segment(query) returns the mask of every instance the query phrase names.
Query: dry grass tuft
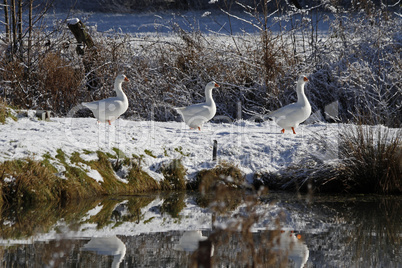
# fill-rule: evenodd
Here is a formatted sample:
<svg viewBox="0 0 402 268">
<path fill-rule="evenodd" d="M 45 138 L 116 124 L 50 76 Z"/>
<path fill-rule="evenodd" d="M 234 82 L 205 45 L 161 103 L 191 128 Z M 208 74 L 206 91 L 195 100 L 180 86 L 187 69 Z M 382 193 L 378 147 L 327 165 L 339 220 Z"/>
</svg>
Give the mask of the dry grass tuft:
<svg viewBox="0 0 402 268">
<path fill-rule="evenodd" d="M 142 169 L 139 163 L 135 161 L 132 161 L 130 170 L 127 178 L 129 182 L 129 192 L 132 193 L 136 193 L 152 191 L 157 191 L 161 189 L 161 187 L 158 182 L 153 179 L 149 174 L 142 170 Z"/>
<path fill-rule="evenodd" d="M 4 98 L 0 98 L 0 123 L 5 124 L 7 118 L 11 118 L 16 121 L 17 119 L 11 112 L 9 107 L 8 107 L 6 102 L 2 99 Z"/>
<path fill-rule="evenodd" d="M 7 204 L 27 204 L 40 203 L 54 201 L 59 201 L 65 197 L 68 187 L 65 182 L 65 181 L 55 175 L 44 165 L 40 162 L 29 159 L 25 160 L 21 160 L 7 161 L 0 164 L 0 174 L 1 190 L 3 201 Z"/>
<path fill-rule="evenodd" d="M 400 129 L 397 133 L 392 134 L 389 129 L 381 128 L 375 128 L 359 125 L 348 130 L 343 131 L 341 138 L 341 145 L 340 152 L 343 159 L 343 170 L 340 179 L 343 183 L 347 192 L 378 193 L 387 194 L 398 193 L 402 193 L 402 142 Z"/>
<path fill-rule="evenodd" d="M 186 174 L 186 170 L 182 163 L 183 162 L 179 159 L 173 159 L 171 162 L 161 166 L 160 170 L 163 175 L 165 179 L 161 182 L 161 186 L 163 190 L 185 190 L 186 188 L 186 183 L 185 178 Z"/>
<path fill-rule="evenodd" d="M 190 189 L 197 189 L 202 192 L 207 191 L 215 187 L 219 184 L 221 184 L 228 188 L 237 189 L 242 187 L 245 182 L 245 178 L 242 173 L 238 167 L 229 163 L 223 162 L 212 169 L 206 170 L 202 170 L 197 174 L 196 181 L 189 186 Z"/>
<path fill-rule="evenodd" d="M 402 193 L 402 148 L 401 131 L 391 132 L 388 128 L 357 125 L 344 130 L 340 136 L 340 144 L 339 151 L 340 163 L 336 164 L 315 163 L 310 166 L 306 163 L 292 166 L 278 173 L 271 173 L 261 174 L 255 178 L 255 184 L 256 188 L 262 185 L 266 186 L 272 190 L 285 190 L 309 192 L 360 193 L 397 194 Z"/>
<path fill-rule="evenodd" d="M 198 190 L 201 196 L 197 199 L 197 203 L 202 207 L 206 207 L 214 204 L 213 209 L 221 214 L 234 209 L 243 201 L 242 185 L 244 185 L 245 179 L 239 168 L 235 165 L 224 162 L 216 166 L 215 168 L 207 170 L 201 170 L 196 177 L 196 181 L 188 185 L 188 189 Z"/>
</svg>

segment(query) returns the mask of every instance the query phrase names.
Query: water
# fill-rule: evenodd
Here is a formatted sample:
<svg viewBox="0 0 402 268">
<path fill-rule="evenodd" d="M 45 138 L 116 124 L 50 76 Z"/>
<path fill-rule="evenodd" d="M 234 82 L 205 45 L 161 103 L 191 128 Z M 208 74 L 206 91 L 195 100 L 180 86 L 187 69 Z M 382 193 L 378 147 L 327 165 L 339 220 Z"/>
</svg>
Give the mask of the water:
<svg viewBox="0 0 402 268">
<path fill-rule="evenodd" d="M 401 248 L 402 223 L 401 197 L 367 196 L 298 196 L 294 194 L 274 193 L 259 195 L 229 191 L 206 197 L 190 193 L 178 193 L 96 199 L 67 204 L 48 204 L 35 207 L 12 207 L 3 209 L 0 220 L 0 267 L 189 267 L 199 261 L 198 257 L 210 258 L 214 267 L 245 267 L 253 264 L 257 267 L 339 267 L 402 267 Z M 197 255 L 198 250 L 206 253 Z M 199 250 L 199 241 L 203 246 Z"/>
</svg>

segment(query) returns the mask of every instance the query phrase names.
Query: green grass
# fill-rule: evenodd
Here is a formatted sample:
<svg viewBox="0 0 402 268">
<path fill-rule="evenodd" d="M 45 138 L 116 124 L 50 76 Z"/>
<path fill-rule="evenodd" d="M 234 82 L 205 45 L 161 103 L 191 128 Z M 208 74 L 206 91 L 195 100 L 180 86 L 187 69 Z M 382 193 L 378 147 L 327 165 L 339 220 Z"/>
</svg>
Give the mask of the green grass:
<svg viewBox="0 0 402 268">
<path fill-rule="evenodd" d="M 122 194 L 120 195 L 134 194 L 142 192 L 159 191 L 161 188 L 160 184 L 142 170 L 138 159 L 132 160 L 126 157 L 121 151 L 115 150 L 116 154 L 111 158 L 107 153 L 100 151 L 96 152 L 98 159 L 89 161 L 86 161 L 81 157 L 79 152 L 74 152 L 68 156 L 62 149 L 58 149 L 54 157 L 48 153 L 44 154 L 42 160 L 38 161 L 31 159 L 24 159 L 8 161 L 0 163 L 0 206 L 4 203 L 9 204 L 21 204 L 40 203 L 53 201 L 60 202 L 65 202 L 71 200 L 107 195 Z M 116 178 L 116 170 L 124 166 L 129 170 L 126 178 L 128 182 L 127 184 Z M 98 182 L 91 178 L 87 174 L 90 169 L 97 170 L 103 179 L 103 182 Z M 64 166 L 63 171 L 59 171 L 60 166 Z"/>
<path fill-rule="evenodd" d="M 146 154 L 149 156 L 154 157 L 152 158 L 157 158 L 152 152 L 151 150 L 145 149 L 144 152 Z"/>
</svg>

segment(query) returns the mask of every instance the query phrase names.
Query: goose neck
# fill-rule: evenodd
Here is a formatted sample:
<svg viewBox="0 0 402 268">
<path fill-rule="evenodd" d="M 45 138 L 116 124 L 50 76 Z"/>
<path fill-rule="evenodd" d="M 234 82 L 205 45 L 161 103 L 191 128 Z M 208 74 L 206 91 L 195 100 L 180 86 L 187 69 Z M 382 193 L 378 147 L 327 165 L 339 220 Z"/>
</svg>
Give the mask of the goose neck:
<svg viewBox="0 0 402 268">
<path fill-rule="evenodd" d="M 125 95 L 122 89 L 122 82 L 118 82 L 116 81 L 114 85 L 114 88 L 116 92 L 117 96 L 117 97 L 122 98 L 126 97 L 125 96 Z"/>
<path fill-rule="evenodd" d="M 206 103 L 210 104 L 215 102 L 214 101 L 212 95 L 212 89 L 207 88 L 205 89 Z"/>
<path fill-rule="evenodd" d="M 298 103 L 303 103 L 303 104 L 307 102 L 308 102 L 308 100 L 305 94 L 304 89 L 304 83 L 298 83 L 297 86 L 297 93 Z"/>
</svg>

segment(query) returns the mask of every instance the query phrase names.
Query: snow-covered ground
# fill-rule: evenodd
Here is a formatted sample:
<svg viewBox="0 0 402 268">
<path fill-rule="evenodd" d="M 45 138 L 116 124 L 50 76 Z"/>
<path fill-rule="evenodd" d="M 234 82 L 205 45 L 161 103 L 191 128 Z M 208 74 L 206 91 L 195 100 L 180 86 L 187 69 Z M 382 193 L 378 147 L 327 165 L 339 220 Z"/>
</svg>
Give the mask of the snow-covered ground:
<svg viewBox="0 0 402 268">
<path fill-rule="evenodd" d="M 158 181 L 162 178 L 161 174 L 155 173 L 160 165 L 174 159 L 181 159 L 187 171 L 189 180 L 201 169 L 212 168 L 216 163 L 212 158 L 213 141 L 216 140 L 218 145 L 218 162 L 223 161 L 237 165 L 250 180 L 256 172 L 276 172 L 287 167 L 312 158 L 327 162 L 336 161 L 338 157 L 337 151 L 338 137 L 340 125 L 323 123 L 303 124 L 296 129 L 296 135 L 289 131 L 284 134 L 280 133 L 281 128 L 273 122 L 267 121 L 260 123 L 242 120 L 224 123 L 206 123 L 201 131 L 190 129 L 182 122 L 135 121 L 119 119 L 111 124 L 98 124 L 94 118 L 53 118 L 49 121 L 36 120 L 33 110 L 28 117 L 23 117 L 16 121 L 9 119 L 7 123 L 0 126 L 0 161 L 25 158 L 29 157 L 34 159 L 41 160 L 45 154 L 55 157 L 59 148 L 70 157 L 73 152 L 78 152 L 84 160 L 90 160 L 97 157 L 95 153 L 87 153 L 99 150 L 115 154 L 112 148 L 118 148 L 128 157 L 142 157 L 142 168 Z M 92 174 L 88 174 L 98 181 L 102 179 Z"/>
</svg>

